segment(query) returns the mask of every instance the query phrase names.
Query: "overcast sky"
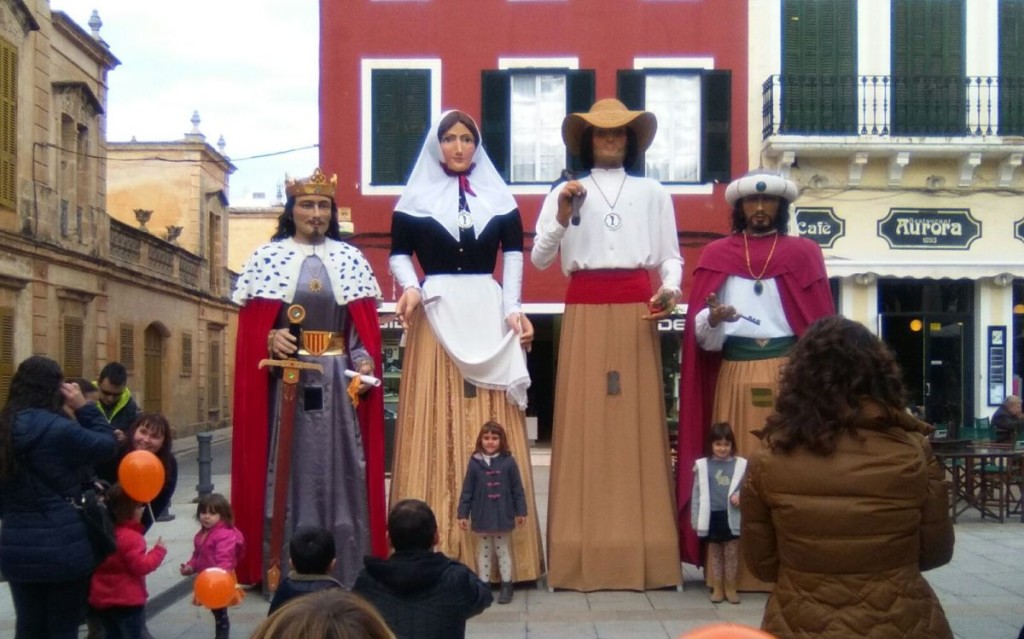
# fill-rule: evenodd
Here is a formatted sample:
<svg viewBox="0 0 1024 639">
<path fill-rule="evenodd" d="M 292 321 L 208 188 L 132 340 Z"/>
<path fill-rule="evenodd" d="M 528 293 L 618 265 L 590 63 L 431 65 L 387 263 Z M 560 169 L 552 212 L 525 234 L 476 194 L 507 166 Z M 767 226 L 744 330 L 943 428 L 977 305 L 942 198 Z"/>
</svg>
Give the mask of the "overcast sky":
<svg viewBox="0 0 1024 639">
<path fill-rule="evenodd" d="M 201 116 L 200 130 L 214 149 L 221 134 L 226 142 L 225 153 L 238 168 L 230 177 L 231 204 L 243 204 L 251 192 L 263 191 L 272 199 L 286 172 L 296 176 L 308 176 L 319 161 L 316 148 L 259 159 L 244 158 L 318 144 L 318 2 L 311 0 L 176 0 L 167 3 L 150 0 L 51 0 L 51 9 L 64 12 L 87 32 L 90 15 L 96 8 L 103 23 L 100 34 L 121 64 L 110 72 L 107 111 L 107 136 L 110 141 L 177 141 L 190 131 L 193 110 Z"/>
</svg>

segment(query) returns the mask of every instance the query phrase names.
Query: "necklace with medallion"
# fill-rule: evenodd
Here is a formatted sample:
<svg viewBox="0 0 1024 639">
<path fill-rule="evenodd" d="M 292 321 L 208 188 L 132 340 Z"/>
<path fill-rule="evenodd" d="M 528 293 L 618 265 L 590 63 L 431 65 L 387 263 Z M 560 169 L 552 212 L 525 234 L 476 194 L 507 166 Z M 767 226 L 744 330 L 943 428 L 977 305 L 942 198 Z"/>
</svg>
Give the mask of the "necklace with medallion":
<svg viewBox="0 0 1024 639">
<path fill-rule="evenodd" d="M 744 252 L 747 270 L 750 275 L 754 280 L 753 288 L 755 295 L 762 295 L 764 288 L 762 280 L 767 270 L 774 253 L 778 239 L 778 234 L 776 231 L 771 248 L 763 266 L 759 274 L 755 275 L 752 269 L 747 234 L 743 232 Z"/>
<path fill-rule="evenodd" d="M 320 278 L 324 268 L 323 259 L 317 253 L 317 245 L 312 245 L 311 252 L 307 253 L 299 244 L 301 253 L 306 257 L 316 257 L 315 264 L 311 264 L 310 269 L 310 279 L 307 286 L 311 292 L 319 292 L 323 290 L 323 282 Z"/>
<path fill-rule="evenodd" d="M 609 207 L 609 212 L 604 216 L 604 225 L 611 230 L 618 230 L 622 224 L 622 219 L 620 215 L 615 212 L 615 207 L 621 196 L 627 176 L 629 175 L 624 172 L 623 177 L 614 201 L 610 201 L 605 194 L 596 178 L 591 173 L 590 178 L 603 199 Z"/>
</svg>

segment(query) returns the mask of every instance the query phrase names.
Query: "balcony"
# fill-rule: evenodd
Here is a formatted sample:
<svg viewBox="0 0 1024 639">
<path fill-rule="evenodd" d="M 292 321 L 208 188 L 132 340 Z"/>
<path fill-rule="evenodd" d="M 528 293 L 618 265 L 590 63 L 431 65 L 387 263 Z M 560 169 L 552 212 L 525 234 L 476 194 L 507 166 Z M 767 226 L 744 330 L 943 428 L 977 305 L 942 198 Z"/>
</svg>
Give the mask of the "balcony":
<svg viewBox="0 0 1024 639">
<path fill-rule="evenodd" d="M 172 284 L 196 291 L 202 290 L 201 275 L 205 261 L 181 248 L 154 236 L 145 231 L 124 224 L 114 219 L 110 219 L 110 256 L 116 262 L 133 271 L 153 276 Z"/>
<path fill-rule="evenodd" d="M 863 164 L 869 156 L 894 156 L 911 154 L 943 159 L 957 159 L 975 166 L 984 159 L 1006 161 L 1019 167 L 1024 149 L 1024 78 L 1008 78 L 992 76 L 896 76 L 862 75 L 838 76 L 772 75 L 762 84 L 762 139 L 765 152 L 770 156 L 858 157 Z"/>
</svg>

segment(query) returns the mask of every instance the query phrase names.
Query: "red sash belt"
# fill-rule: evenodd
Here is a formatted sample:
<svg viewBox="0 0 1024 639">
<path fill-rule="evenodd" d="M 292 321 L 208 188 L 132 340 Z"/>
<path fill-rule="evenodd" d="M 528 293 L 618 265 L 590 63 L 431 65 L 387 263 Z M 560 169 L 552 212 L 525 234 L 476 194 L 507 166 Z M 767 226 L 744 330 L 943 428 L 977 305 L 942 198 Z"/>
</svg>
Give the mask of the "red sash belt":
<svg viewBox="0 0 1024 639">
<path fill-rule="evenodd" d="M 566 304 L 613 304 L 644 303 L 648 302 L 653 293 L 649 273 L 642 269 L 629 270 L 623 269 L 578 270 L 572 273 L 565 299 Z"/>
</svg>

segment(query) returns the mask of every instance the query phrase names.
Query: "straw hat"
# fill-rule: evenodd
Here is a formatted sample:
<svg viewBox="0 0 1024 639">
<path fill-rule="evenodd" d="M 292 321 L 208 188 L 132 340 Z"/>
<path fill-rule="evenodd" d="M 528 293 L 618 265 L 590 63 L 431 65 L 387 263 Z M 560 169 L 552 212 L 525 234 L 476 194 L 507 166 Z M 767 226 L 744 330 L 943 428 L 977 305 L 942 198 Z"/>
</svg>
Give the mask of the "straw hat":
<svg viewBox="0 0 1024 639">
<path fill-rule="evenodd" d="M 584 131 L 589 125 L 598 128 L 616 128 L 625 126 L 635 133 L 640 153 L 647 150 L 650 145 L 657 129 L 657 121 L 654 114 L 646 111 L 630 111 L 619 99 L 607 98 L 595 102 L 588 113 L 571 113 L 563 120 L 562 136 L 568 150 L 574 155 L 579 155 L 581 139 Z"/>
<path fill-rule="evenodd" d="M 791 181 L 772 171 L 759 169 L 750 172 L 730 183 L 725 192 L 725 199 L 730 206 L 734 206 L 738 200 L 751 195 L 764 194 L 778 197 L 790 203 L 794 201 L 798 195 L 798 188 L 795 182 Z"/>
</svg>

